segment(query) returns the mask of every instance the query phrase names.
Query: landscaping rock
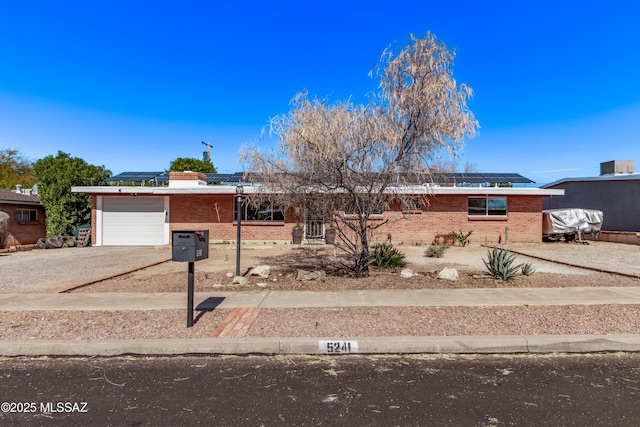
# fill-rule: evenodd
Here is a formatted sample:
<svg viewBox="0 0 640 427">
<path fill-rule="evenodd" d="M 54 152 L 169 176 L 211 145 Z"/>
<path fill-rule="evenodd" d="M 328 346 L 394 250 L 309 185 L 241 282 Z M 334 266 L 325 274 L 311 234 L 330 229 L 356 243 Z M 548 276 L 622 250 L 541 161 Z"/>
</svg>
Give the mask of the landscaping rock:
<svg viewBox="0 0 640 427">
<path fill-rule="evenodd" d="M 403 269 L 400 273 L 400 276 L 403 278 L 409 278 L 417 275 L 414 271 L 408 268 L 405 268 L 407 269 Z"/>
<path fill-rule="evenodd" d="M 444 268 L 438 275 L 438 279 L 440 279 L 454 281 L 458 280 L 459 276 L 457 270 L 454 268 Z"/>
<path fill-rule="evenodd" d="M 232 284 L 237 284 L 242 286 L 243 285 L 247 285 L 249 281 L 248 280 L 247 278 L 240 276 L 235 276 L 233 279 Z"/>
<path fill-rule="evenodd" d="M 266 265 L 260 265 L 251 269 L 248 273 L 249 276 L 257 276 L 265 279 L 269 277 L 270 273 L 270 266 Z"/>
<path fill-rule="evenodd" d="M 230 272 L 227 272 L 226 275 L 226 277 L 231 278 L 235 277 L 234 276 L 234 273 Z"/>
<path fill-rule="evenodd" d="M 315 280 L 321 278 L 326 277 L 326 272 L 321 270 L 317 271 L 312 271 L 298 270 L 296 280 L 303 281 Z"/>
</svg>

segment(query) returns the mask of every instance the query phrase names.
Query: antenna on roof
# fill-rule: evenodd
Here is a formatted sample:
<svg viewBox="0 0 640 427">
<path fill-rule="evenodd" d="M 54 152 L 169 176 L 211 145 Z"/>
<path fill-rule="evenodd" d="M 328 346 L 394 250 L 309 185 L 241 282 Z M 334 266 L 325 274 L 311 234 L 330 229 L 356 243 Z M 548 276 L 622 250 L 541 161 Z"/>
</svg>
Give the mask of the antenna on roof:
<svg viewBox="0 0 640 427">
<path fill-rule="evenodd" d="M 202 141 L 202 145 L 203 144 L 207 146 L 207 151 L 205 152 L 203 152 L 203 160 L 209 162 L 211 162 L 211 146 L 210 142 L 206 142 Z"/>
</svg>

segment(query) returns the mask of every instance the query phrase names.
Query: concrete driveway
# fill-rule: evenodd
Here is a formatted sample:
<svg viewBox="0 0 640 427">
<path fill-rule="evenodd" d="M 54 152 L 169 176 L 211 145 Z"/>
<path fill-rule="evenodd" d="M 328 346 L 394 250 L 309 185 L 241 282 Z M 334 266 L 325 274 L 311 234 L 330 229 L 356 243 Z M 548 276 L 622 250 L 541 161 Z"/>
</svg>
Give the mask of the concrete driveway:
<svg viewBox="0 0 640 427">
<path fill-rule="evenodd" d="M 38 250 L 0 254 L 0 293 L 56 293 L 89 282 L 171 259 L 171 246 L 151 247 L 128 247 L 103 247 L 69 248 Z"/>
</svg>

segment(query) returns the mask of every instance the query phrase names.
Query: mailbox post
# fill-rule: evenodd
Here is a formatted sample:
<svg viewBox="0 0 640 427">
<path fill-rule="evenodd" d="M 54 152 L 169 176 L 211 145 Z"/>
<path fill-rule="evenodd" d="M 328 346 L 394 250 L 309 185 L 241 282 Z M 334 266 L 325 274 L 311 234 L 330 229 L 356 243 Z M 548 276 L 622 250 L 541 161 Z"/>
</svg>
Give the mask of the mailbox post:
<svg viewBox="0 0 640 427">
<path fill-rule="evenodd" d="M 194 263 L 197 261 L 208 258 L 209 242 L 209 230 L 200 231 L 188 230 L 174 230 L 172 233 L 172 261 L 188 262 L 188 290 L 187 313 L 187 327 L 193 327 L 193 319 L 194 281 L 195 270 Z"/>
</svg>

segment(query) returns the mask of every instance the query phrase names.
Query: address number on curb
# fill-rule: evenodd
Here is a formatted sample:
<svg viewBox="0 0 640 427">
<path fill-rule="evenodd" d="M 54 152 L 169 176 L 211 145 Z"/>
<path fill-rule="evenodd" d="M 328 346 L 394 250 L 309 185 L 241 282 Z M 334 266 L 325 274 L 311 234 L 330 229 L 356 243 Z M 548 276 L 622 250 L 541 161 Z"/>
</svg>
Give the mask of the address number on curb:
<svg viewBox="0 0 640 427">
<path fill-rule="evenodd" d="M 339 354 L 358 353 L 358 341 L 324 341 L 320 340 L 319 343 L 319 350 L 321 353 L 332 354 Z"/>
</svg>

